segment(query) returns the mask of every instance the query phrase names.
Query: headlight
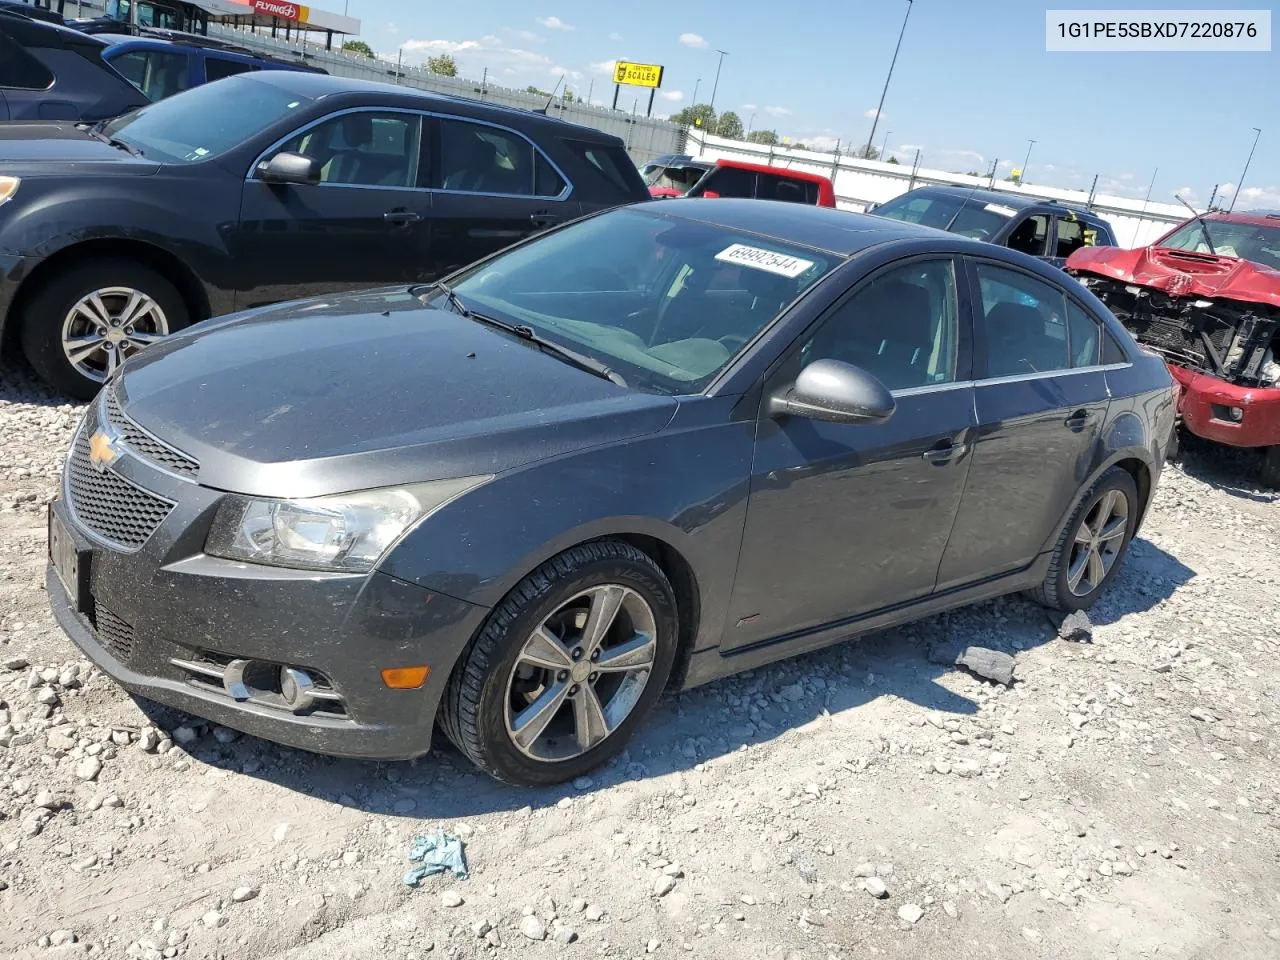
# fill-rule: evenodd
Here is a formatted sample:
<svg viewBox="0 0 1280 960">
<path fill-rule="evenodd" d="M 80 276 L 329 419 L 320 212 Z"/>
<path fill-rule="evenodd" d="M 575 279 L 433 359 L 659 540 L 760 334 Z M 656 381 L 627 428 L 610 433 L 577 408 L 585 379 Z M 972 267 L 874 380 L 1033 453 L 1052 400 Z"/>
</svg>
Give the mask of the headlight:
<svg viewBox="0 0 1280 960">
<path fill-rule="evenodd" d="M 492 478 L 479 476 L 299 500 L 279 500 L 229 496 L 219 508 L 205 548 L 207 554 L 223 558 L 284 567 L 360 572 L 370 570 L 386 552 L 413 525 L 452 500 Z"/>
<path fill-rule="evenodd" d="M 9 176 L 0 176 L 0 204 L 4 203 L 14 195 L 20 183 L 20 178 Z"/>
</svg>

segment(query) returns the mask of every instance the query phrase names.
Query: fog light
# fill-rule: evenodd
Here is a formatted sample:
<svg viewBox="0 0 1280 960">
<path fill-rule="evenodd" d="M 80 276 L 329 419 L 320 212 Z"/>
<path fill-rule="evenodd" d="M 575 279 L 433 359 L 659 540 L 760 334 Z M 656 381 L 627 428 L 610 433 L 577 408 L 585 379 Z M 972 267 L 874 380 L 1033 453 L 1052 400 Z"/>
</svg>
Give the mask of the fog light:
<svg viewBox="0 0 1280 960">
<path fill-rule="evenodd" d="M 1239 407 L 1230 407 L 1229 414 L 1230 418 L 1235 422 L 1241 422 L 1244 416 L 1244 410 Z"/>
<path fill-rule="evenodd" d="M 304 671 L 290 667 L 282 667 L 280 671 L 280 686 L 282 699 L 293 713 L 303 713 L 312 707 L 314 703 L 314 680 Z"/>
<path fill-rule="evenodd" d="M 417 689 L 423 686 L 430 672 L 429 666 L 419 666 L 392 668 L 386 668 L 381 671 L 381 676 L 385 685 L 392 689 Z"/>
</svg>

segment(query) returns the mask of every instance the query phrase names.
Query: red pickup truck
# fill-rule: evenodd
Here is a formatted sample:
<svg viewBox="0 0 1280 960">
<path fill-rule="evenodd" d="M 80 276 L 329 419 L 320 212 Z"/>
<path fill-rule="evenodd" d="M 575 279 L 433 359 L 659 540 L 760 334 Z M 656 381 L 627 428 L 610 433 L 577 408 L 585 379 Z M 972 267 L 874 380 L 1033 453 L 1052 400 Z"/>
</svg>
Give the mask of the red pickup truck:
<svg viewBox="0 0 1280 960">
<path fill-rule="evenodd" d="M 1263 451 L 1262 483 L 1280 489 L 1280 212 L 1213 212 L 1188 220 L 1145 249 L 1125 250 L 1113 247 L 1082 247 L 1069 256 L 1064 268 L 1093 291 L 1144 345 L 1162 355 L 1180 386 L 1179 412 L 1183 429 L 1197 436 L 1229 446 L 1259 448 Z"/>
<path fill-rule="evenodd" d="M 827 207 L 836 207 L 833 184 L 829 178 L 821 175 L 782 167 L 763 165 L 721 158 L 712 165 L 682 194 L 656 179 L 650 182 L 650 193 L 655 196 L 722 197 L 765 199 L 794 202 Z M 686 163 L 679 168 L 685 172 L 692 168 L 692 164 Z M 645 165 L 647 170 L 654 165 Z"/>
</svg>

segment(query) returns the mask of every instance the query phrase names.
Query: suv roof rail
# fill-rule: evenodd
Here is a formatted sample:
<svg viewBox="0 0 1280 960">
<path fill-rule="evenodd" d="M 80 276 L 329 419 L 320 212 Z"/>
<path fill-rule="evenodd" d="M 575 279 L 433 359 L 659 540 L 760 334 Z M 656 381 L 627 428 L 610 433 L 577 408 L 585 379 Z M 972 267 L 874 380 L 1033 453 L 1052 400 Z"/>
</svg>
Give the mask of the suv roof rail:
<svg viewBox="0 0 1280 960">
<path fill-rule="evenodd" d="M 162 28 L 150 27 L 141 27 L 138 36 L 165 40 L 178 45 L 192 46 L 238 53 L 252 56 L 256 56 L 252 50 L 244 45 L 236 44 L 216 38 Z"/>
</svg>

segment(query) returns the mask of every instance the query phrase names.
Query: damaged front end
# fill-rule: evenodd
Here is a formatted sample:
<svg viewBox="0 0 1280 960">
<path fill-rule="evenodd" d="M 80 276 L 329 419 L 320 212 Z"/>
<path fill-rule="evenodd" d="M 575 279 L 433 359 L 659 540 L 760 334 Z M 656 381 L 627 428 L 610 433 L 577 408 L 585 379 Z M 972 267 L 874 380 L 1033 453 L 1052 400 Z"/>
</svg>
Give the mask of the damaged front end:
<svg viewBox="0 0 1280 960">
<path fill-rule="evenodd" d="M 1139 250 L 1123 250 L 1116 248 L 1082 248 L 1070 257 L 1065 269 L 1099 298 L 1142 345 L 1164 357 L 1168 363 L 1243 387 L 1276 387 L 1280 380 L 1280 272 L 1244 260 L 1156 247 Z"/>
</svg>

